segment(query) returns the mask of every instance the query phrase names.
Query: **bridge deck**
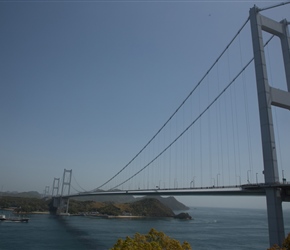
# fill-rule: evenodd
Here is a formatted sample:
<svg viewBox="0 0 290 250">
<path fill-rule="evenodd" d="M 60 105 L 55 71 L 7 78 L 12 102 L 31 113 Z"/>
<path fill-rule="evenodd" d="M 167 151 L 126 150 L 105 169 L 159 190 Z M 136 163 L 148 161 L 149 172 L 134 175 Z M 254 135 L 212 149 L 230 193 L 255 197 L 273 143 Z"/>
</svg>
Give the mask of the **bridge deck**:
<svg viewBox="0 0 290 250">
<path fill-rule="evenodd" d="M 133 195 L 138 196 L 153 195 L 157 195 L 170 196 L 168 195 L 177 196 L 223 196 L 265 196 L 266 192 L 264 191 L 268 188 L 272 188 L 275 187 L 280 189 L 284 196 L 290 196 L 290 184 L 277 183 L 269 184 L 261 183 L 259 184 L 250 184 L 238 186 L 223 186 L 215 187 L 217 186 L 208 187 L 186 188 L 164 189 L 148 189 L 126 190 L 113 190 L 105 191 L 85 192 L 79 193 L 63 196 L 65 198 L 77 197 L 88 196 L 93 196 L 116 195 Z"/>
</svg>

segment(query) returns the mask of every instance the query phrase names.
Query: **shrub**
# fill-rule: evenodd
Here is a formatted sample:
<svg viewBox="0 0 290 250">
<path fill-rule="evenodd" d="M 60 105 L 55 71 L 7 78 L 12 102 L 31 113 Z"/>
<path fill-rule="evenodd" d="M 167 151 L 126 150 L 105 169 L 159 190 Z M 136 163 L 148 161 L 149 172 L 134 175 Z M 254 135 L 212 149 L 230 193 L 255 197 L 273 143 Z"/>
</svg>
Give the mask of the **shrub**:
<svg viewBox="0 0 290 250">
<path fill-rule="evenodd" d="M 276 244 L 267 250 L 290 250 L 290 232 L 287 237 L 285 239 L 282 245 L 282 247 L 280 247 L 277 245 Z"/>
<path fill-rule="evenodd" d="M 133 238 L 131 238 L 127 236 L 125 240 L 119 239 L 111 250 L 141 250 L 139 249 L 146 250 L 191 250 L 191 247 L 189 243 L 185 242 L 182 244 L 178 241 L 169 237 L 162 232 L 158 232 L 157 230 L 153 229 L 151 229 L 148 234 L 144 235 L 138 234 L 137 232 Z"/>
</svg>

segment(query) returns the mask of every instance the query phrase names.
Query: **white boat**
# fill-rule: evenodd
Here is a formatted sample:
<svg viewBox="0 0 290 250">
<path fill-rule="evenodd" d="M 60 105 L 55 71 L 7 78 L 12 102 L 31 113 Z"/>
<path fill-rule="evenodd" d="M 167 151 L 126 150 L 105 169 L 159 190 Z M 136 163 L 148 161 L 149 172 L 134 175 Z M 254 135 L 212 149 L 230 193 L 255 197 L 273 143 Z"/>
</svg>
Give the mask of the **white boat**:
<svg viewBox="0 0 290 250">
<path fill-rule="evenodd" d="M 6 218 L 6 216 L 2 214 L 0 214 L 0 222 L 3 221 L 18 222 L 28 222 L 29 220 L 29 218 L 17 217 L 10 217 Z"/>
</svg>

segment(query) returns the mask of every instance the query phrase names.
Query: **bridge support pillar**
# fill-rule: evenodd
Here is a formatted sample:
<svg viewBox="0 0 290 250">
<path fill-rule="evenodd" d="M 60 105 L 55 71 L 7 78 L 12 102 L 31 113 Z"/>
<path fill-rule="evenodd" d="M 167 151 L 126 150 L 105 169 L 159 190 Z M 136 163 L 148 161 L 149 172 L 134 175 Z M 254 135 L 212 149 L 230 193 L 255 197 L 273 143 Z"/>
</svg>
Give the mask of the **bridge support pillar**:
<svg viewBox="0 0 290 250">
<path fill-rule="evenodd" d="M 66 213 L 67 215 L 68 211 L 68 199 L 64 199 L 63 197 L 59 196 L 57 197 L 53 197 L 51 213 L 58 215 L 63 214 L 61 213 Z"/>
<path fill-rule="evenodd" d="M 287 85 L 289 90 L 290 75 L 288 70 L 290 59 L 289 40 L 287 28 L 287 23 L 285 20 L 280 23 L 261 15 L 258 8 L 255 5 L 250 11 L 250 15 L 252 38 L 255 66 L 257 90 L 259 107 L 260 121 L 263 155 L 265 183 L 268 184 L 279 183 L 279 175 L 274 134 L 272 112 L 272 105 L 283 108 L 290 109 L 290 93 L 287 91 L 279 90 L 269 86 L 267 72 L 262 33 L 264 31 L 279 37 L 281 41 L 282 51 L 284 61 Z M 277 244 L 281 246 L 285 237 L 282 205 L 281 190 L 275 187 L 266 188 L 269 236 L 270 246 Z"/>
<path fill-rule="evenodd" d="M 270 245 L 272 246 L 277 243 L 281 247 L 285 237 L 284 224 L 282 206 L 282 202 L 280 190 L 278 189 L 270 188 L 272 189 L 266 189 L 267 211 L 268 221 L 268 225 L 269 237 Z"/>
</svg>

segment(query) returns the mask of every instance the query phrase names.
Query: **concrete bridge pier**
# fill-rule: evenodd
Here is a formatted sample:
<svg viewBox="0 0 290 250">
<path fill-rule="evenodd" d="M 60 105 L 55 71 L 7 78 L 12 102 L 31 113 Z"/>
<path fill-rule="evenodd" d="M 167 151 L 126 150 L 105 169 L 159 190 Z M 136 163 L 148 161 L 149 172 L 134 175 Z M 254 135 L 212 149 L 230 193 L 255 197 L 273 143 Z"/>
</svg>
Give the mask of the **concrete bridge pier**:
<svg viewBox="0 0 290 250">
<path fill-rule="evenodd" d="M 64 198 L 60 196 L 58 197 L 54 197 L 52 198 L 52 202 L 51 213 L 58 215 L 68 215 L 69 202 L 69 198 Z"/>
</svg>

